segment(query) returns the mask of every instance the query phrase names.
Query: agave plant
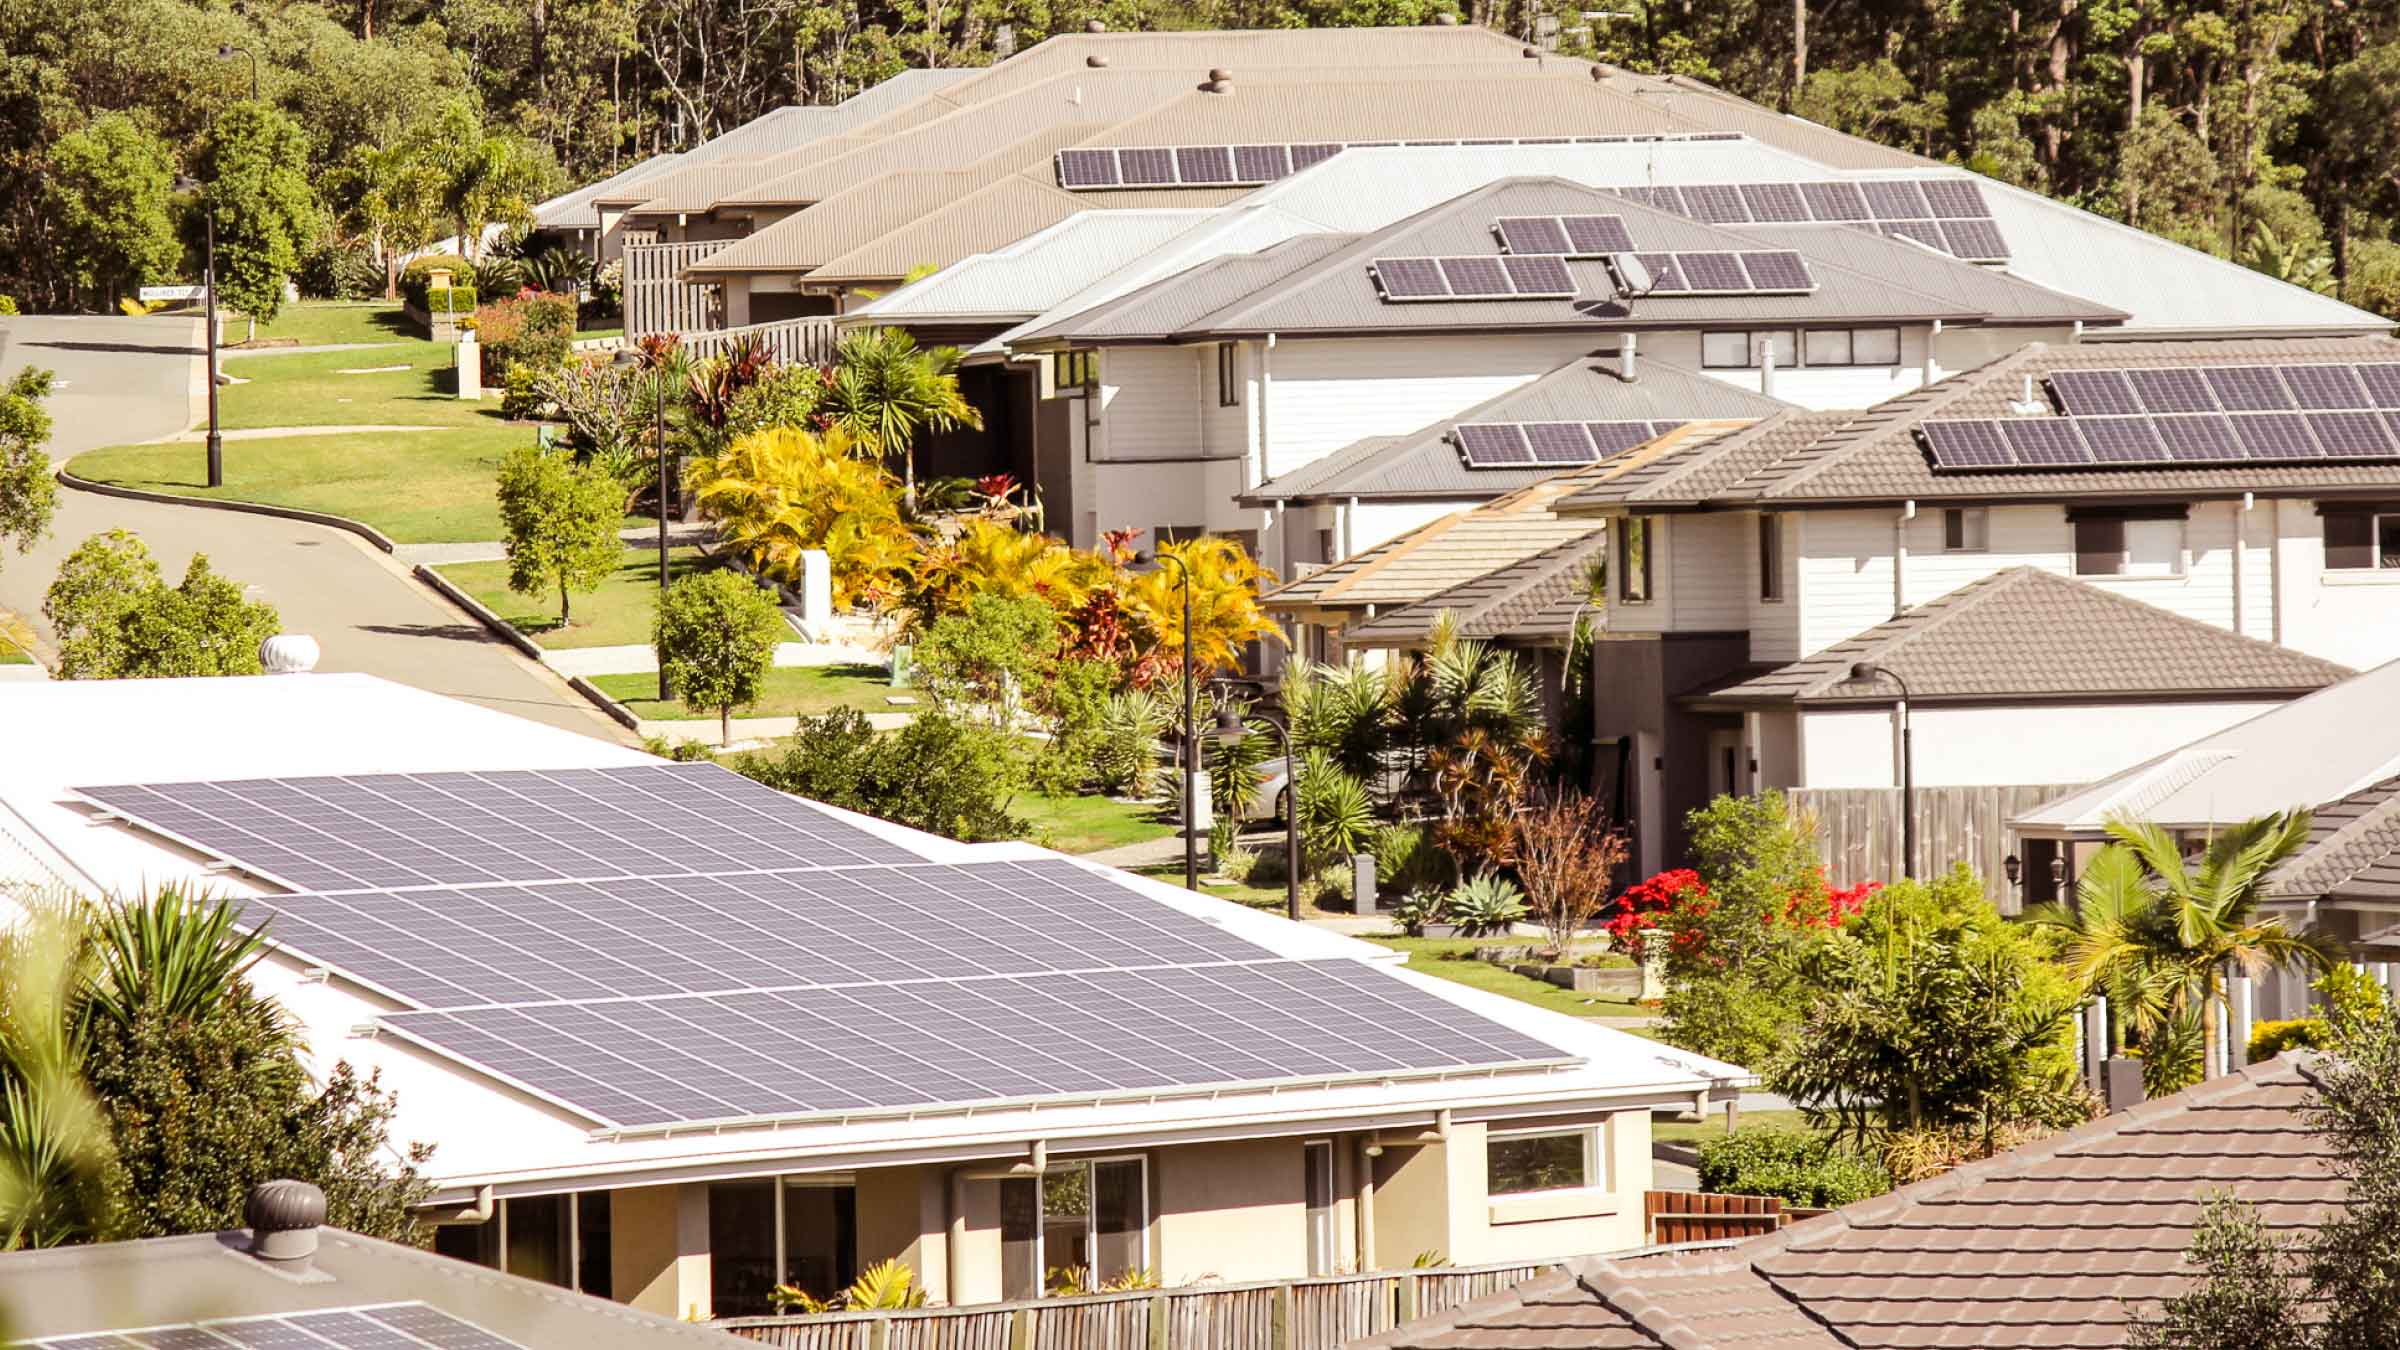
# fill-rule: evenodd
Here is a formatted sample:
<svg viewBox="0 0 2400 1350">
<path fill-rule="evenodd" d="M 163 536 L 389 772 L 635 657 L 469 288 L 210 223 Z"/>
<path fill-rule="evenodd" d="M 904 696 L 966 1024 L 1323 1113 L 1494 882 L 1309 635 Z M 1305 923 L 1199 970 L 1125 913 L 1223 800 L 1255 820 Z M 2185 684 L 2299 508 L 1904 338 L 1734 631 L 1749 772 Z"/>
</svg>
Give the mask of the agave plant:
<svg viewBox="0 0 2400 1350">
<path fill-rule="evenodd" d="M 1486 871 L 1474 874 L 1452 891 L 1447 900 L 1446 917 L 1467 935 L 1478 936 L 1505 931 L 1512 924 L 1526 917 L 1528 910 L 1523 893 L 1515 883 L 1495 872 Z"/>
</svg>

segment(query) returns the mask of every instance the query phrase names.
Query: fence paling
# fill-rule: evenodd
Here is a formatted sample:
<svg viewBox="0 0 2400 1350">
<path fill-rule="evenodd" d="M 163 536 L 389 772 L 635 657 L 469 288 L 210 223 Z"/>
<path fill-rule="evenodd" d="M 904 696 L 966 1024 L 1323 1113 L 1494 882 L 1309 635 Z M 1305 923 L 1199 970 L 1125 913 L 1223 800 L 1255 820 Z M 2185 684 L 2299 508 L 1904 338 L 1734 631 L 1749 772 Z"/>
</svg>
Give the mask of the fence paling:
<svg viewBox="0 0 2400 1350">
<path fill-rule="evenodd" d="M 1961 859 L 1973 866 L 2000 912 L 2013 915 L 2021 908 L 2019 893 L 2004 881 L 2004 859 L 2012 850 L 2007 820 L 2084 785 L 1921 786 L 1916 790 L 1917 850 L 1922 875 L 1937 875 Z M 1866 880 L 1889 881 L 1902 875 L 1903 810 L 1898 788 L 1794 789 L 1784 794 L 1791 810 L 1813 814 L 1819 823 L 1819 850 L 1834 885 L 1847 886 Z"/>
<path fill-rule="evenodd" d="M 690 357 L 699 358 L 723 355 L 745 340 L 756 340 L 780 364 L 823 364 L 831 361 L 837 337 L 832 316 L 816 316 L 698 332 L 680 333 L 680 346 Z"/>
<path fill-rule="evenodd" d="M 622 290 L 626 331 L 630 340 L 654 333 L 690 332 L 718 328 L 722 323 L 722 288 L 714 284 L 681 281 L 679 273 L 726 247 L 730 240 L 677 243 L 630 244 L 625 248 Z"/>
</svg>

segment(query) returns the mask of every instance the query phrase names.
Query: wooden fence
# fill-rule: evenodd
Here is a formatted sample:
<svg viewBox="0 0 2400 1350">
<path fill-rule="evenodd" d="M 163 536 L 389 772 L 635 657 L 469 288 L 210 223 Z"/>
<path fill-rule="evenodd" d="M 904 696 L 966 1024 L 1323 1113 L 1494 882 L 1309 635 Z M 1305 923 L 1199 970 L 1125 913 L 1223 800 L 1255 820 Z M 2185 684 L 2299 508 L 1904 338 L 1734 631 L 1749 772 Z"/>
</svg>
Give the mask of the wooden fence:
<svg viewBox="0 0 2400 1350">
<path fill-rule="evenodd" d="M 1743 1239 L 1775 1231 L 1799 1220 L 1827 1212 L 1822 1209 L 1787 1207 L 1780 1197 L 1657 1190 L 1644 1192 L 1645 1228 L 1650 1244 L 1662 1246 Z"/>
<path fill-rule="evenodd" d="M 2020 911 L 2020 893 L 2006 882 L 2002 861 L 2014 848 L 2006 825 L 2010 817 L 2080 788 L 2082 784 L 1919 787 L 1916 792 L 1918 874 L 1931 876 L 1964 859 L 1984 879 L 1987 895 L 2004 915 Z M 1866 880 L 1889 880 L 1903 875 L 1901 794 L 1897 788 L 1879 789 L 1795 789 L 1785 794 L 1792 810 L 1813 815 L 1818 822 L 1820 849 L 1833 884 L 1845 887 Z"/>
<path fill-rule="evenodd" d="M 1279 1282 L 1195 1287 L 909 1311 L 726 1319 L 712 1325 L 783 1350 L 1328 1350 L 1509 1288 L 1551 1268 L 1556 1263 L 1516 1263 L 1503 1265 L 1376 1272 Z"/>
<path fill-rule="evenodd" d="M 814 316 L 699 332 L 686 332 L 680 337 L 683 350 L 695 358 L 722 355 L 745 338 L 757 340 L 779 364 L 825 364 L 831 361 L 837 338 L 833 316 Z"/>
<path fill-rule="evenodd" d="M 723 325 L 722 287 L 681 281 L 680 272 L 727 246 L 728 240 L 686 243 L 629 244 L 625 249 L 622 289 L 625 330 L 630 341 L 653 333 L 690 333 L 719 328 Z"/>
</svg>

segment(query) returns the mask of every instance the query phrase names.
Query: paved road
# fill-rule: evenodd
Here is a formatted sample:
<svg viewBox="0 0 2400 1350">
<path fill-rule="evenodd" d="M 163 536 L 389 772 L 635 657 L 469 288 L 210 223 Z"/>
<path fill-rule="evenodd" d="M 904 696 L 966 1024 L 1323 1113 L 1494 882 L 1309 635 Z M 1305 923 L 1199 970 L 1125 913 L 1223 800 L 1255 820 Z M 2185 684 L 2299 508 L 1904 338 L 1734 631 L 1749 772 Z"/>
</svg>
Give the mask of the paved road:
<svg viewBox="0 0 2400 1350">
<path fill-rule="evenodd" d="M 89 535 L 117 526 L 142 536 L 171 580 L 179 577 L 195 550 L 207 552 L 214 567 L 278 607 L 287 630 L 317 637 L 326 671 L 362 671 L 602 738 L 622 741 L 624 732 L 537 664 L 523 658 L 409 579 L 405 568 L 347 532 L 269 517 L 118 499 L 62 489 L 53 534 L 27 555 L 0 552 L 0 607 L 24 616 L 47 641 L 53 637 L 39 617 L 42 594 L 66 554 Z M 197 320 L 94 318 L 0 320 L 0 379 L 29 363 L 51 368 L 63 383 L 51 405 L 56 425 L 51 453 L 59 461 L 90 447 L 158 439 L 185 429 L 204 395 Z"/>
</svg>

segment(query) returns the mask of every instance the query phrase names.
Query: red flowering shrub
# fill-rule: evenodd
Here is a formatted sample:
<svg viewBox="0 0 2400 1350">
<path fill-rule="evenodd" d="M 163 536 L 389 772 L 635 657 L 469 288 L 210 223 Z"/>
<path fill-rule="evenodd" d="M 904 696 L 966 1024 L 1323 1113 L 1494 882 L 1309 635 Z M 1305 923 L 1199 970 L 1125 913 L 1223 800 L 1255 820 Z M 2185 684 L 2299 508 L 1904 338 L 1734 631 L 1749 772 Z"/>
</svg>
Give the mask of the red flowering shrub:
<svg viewBox="0 0 2400 1350">
<path fill-rule="evenodd" d="M 1695 917 L 1706 914 L 1713 905 L 1706 886 L 1692 869 L 1676 869 L 1659 873 L 1629 888 L 1619 899 L 1616 913 L 1603 925 L 1620 949 L 1628 947 L 1633 936 L 1661 926 L 1679 913 Z M 1677 936 L 1698 939 L 1698 929 L 1689 929 Z"/>
</svg>

